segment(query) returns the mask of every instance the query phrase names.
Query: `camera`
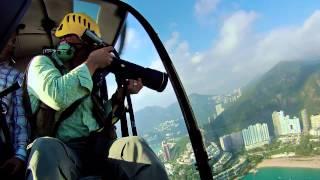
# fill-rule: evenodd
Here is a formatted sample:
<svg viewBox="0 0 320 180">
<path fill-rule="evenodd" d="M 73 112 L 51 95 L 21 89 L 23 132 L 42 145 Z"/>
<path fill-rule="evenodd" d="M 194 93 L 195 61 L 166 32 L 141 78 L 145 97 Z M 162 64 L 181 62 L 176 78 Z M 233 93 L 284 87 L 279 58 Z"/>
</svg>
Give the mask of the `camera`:
<svg viewBox="0 0 320 180">
<path fill-rule="evenodd" d="M 166 88 L 168 81 L 168 76 L 166 73 L 155 70 L 150 68 L 146 68 L 136 64 L 121 59 L 117 57 L 114 57 L 113 61 L 109 67 L 104 70 L 106 70 L 113 73 L 117 76 L 123 79 L 134 79 L 141 78 L 142 80 L 143 85 L 151 89 L 156 91 L 161 92 Z M 99 48 L 103 47 L 108 46 L 107 44 L 94 33 L 89 30 L 86 30 L 83 34 L 81 38 L 84 42 L 88 43 L 90 46 L 94 46 Z M 117 54 L 116 51 L 115 54 Z"/>
</svg>

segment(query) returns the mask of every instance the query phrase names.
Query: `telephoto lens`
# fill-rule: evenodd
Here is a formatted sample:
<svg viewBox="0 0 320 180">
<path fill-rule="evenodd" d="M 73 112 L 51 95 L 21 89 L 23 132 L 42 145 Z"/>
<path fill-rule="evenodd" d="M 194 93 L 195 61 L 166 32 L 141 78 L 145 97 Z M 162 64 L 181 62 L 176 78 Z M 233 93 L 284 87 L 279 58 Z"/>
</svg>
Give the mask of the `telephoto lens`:
<svg viewBox="0 0 320 180">
<path fill-rule="evenodd" d="M 153 69 L 147 68 L 145 68 L 136 64 L 120 59 L 114 58 L 111 65 L 109 70 L 116 75 L 124 79 L 134 79 L 141 78 L 142 80 L 143 85 L 151 89 L 156 91 L 161 92 L 166 88 L 168 81 L 168 76 L 166 73 L 158 71 Z"/>
</svg>

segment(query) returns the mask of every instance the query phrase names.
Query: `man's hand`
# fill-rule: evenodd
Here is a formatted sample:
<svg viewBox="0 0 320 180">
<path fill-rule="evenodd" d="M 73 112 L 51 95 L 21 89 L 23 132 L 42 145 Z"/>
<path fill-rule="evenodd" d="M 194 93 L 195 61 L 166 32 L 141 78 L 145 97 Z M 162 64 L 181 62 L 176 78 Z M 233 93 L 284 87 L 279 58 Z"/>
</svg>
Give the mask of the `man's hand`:
<svg viewBox="0 0 320 180">
<path fill-rule="evenodd" d="M 142 81 L 141 78 L 138 78 L 138 80 L 129 79 L 128 82 L 128 92 L 131 94 L 135 94 L 139 93 L 139 92 L 143 87 Z"/>
<path fill-rule="evenodd" d="M 137 78 L 139 79 L 137 80 L 130 79 L 126 81 L 128 81 L 127 89 L 127 92 L 130 94 L 137 94 L 143 87 L 142 81 L 141 78 Z M 122 103 L 125 97 L 123 96 L 124 90 L 123 88 L 118 88 L 116 93 L 114 94 L 112 98 L 113 98 L 113 105 L 117 104 Z"/>
<path fill-rule="evenodd" d="M 92 51 L 85 62 L 85 63 L 88 67 L 91 75 L 95 72 L 95 70 L 100 68 L 104 68 L 110 65 L 112 61 L 114 56 L 111 53 L 113 49 L 112 45 L 107 47 L 102 48 Z"/>
<path fill-rule="evenodd" d="M 9 159 L 0 167 L 1 171 L 6 173 L 6 175 L 10 177 L 10 176 L 14 177 L 16 176 L 24 170 L 25 166 L 25 162 L 22 160 L 16 157 L 13 157 Z"/>
<path fill-rule="evenodd" d="M 124 97 L 125 99 L 123 92 L 124 94 L 124 88 L 120 87 L 122 88 L 118 88 L 116 93 L 112 96 L 112 112 L 115 113 L 120 104 L 120 108 L 122 103 L 123 105 Z M 137 78 L 139 79 L 137 80 L 130 79 L 126 81 L 128 81 L 127 89 L 127 92 L 130 94 L 136 94 L 143 88 L 143 84 L 141 78 Z"/>
</svg>

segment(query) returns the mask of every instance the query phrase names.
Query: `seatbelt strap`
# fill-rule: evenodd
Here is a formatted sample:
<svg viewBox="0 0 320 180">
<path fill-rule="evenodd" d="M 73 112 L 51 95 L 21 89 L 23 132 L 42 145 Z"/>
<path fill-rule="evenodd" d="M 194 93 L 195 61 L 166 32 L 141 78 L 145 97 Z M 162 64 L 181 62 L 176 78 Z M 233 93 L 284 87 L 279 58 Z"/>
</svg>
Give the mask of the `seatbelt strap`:
<svg viewBox="0 0 320 180">
<path fill-rule="evenodd" d="M 5 144 L 9 144 L 11 143 L 10 141 L 11 137 L 10 139 L 10 134 L 8 126 L 6 121 L 6 117 L 5 112 L 0 112 L 1 113 L 0 118 L 0 130 L 2 131 L 1 133 L 0 131 L 1 135 L 1 137 L 3 132 L 4 140 L 3 142 L 7 143 Z M 0 109 L 1 110 L 3 110 L 3 108 L 2 107 Z M 1 106 L 2 106 L 3 105 L 0 103 Z M 2 136 L 1 138 L 2 140 Z"/>
</svg>

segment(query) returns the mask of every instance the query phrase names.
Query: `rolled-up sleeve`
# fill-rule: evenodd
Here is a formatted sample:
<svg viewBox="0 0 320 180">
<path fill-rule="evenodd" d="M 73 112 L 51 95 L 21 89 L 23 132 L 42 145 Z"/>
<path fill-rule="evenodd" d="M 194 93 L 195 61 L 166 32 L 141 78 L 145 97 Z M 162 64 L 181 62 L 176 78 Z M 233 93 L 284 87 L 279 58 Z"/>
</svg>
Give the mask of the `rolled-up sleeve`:
<svg viewBox="0 0 320 180">
<path fill-rule="evenodd" d="M 29 67 L 28 74 L 28 88 L 29 92 L 35 95 L 39 99 L 46 104 L 57 111 L 63 110 L 70 106 L 75 101 L 89 94 L 92 90 L 93 84 L 91 76 L 88 67 L 83 63 L 66 74 L 62 75 L 49 58 L 45 56 L 36 56 L 32 61 Z"/>
</svg>

